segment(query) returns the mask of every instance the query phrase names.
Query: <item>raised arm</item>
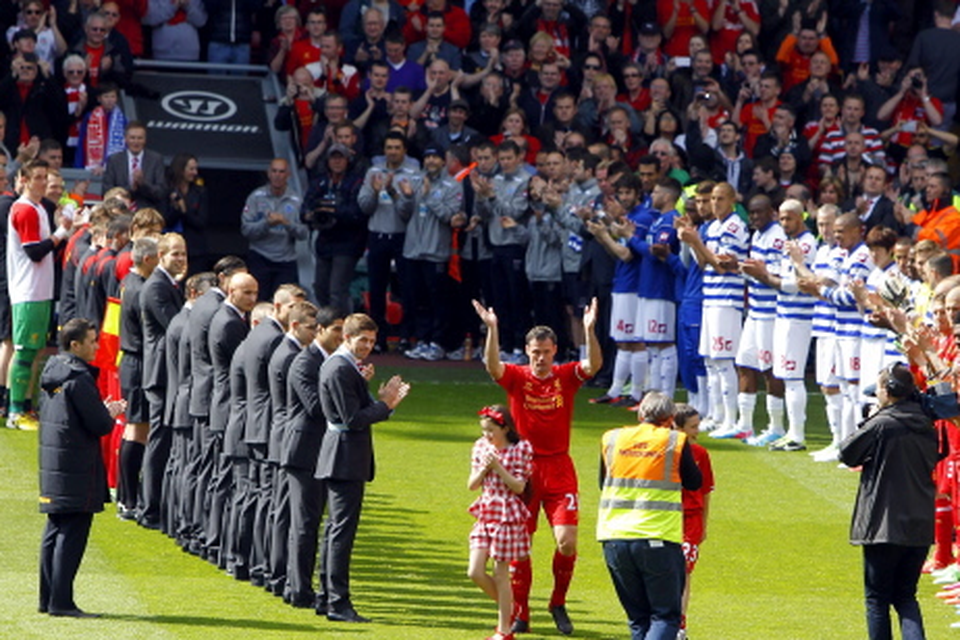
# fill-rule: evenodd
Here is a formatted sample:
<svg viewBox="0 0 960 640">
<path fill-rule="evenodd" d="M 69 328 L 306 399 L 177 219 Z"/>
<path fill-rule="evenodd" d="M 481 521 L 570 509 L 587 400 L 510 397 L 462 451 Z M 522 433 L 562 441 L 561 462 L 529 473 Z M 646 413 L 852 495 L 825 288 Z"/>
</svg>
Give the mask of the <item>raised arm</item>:
<svg viewBox="0 0 960 640">
<path fill-rule="evenodd" d="M 500 347 L 497 317 L 492 307 L 486 309 L 478 300 L 473 300 L 472 303 L 478 315 L 485 325 L 487 329 L 484 356 L 485 365 L 488 372 L 494 381 L 498 381 L 504 374 L 505 368 L 499 357 Z"/>
</svg>

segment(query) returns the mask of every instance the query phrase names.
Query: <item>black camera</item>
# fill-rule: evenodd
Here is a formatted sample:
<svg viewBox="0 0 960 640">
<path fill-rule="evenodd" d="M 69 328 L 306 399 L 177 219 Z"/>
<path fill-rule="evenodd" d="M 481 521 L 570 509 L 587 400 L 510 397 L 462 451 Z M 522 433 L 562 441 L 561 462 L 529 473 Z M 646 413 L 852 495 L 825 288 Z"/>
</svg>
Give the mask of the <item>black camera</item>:
<svg viewBox="0 0 960 640">
<path fill-rule="evenodd" d="M 911 79 L 911 84 L 912 88 L 918 90 L 923 87 L 923 82 L 922 78 L 918 75 L 913 75 Z"/>
<path fill-rule="evenodd" d="M 335 194 L 328 194 L 320 197 L 316 200 L 314 206 L 304 211 L 301 217 L 302 222 L 314 230 L 320 231 L 332 228 L 336 223 L 335 213 L 337 206 L 337 199 Z"/>
</svg>

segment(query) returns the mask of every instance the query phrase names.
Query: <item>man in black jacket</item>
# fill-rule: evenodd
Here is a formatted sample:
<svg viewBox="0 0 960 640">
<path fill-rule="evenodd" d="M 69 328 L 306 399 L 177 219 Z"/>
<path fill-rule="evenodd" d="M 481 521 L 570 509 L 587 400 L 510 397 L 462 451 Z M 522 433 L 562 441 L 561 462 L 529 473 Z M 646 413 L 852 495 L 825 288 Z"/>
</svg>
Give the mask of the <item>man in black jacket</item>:
<svg viewBox="0 0 960 640">
<path fill-rule="evenodd" d="M 41 405 L 40 456 L 40 512 L 48 515 L 41 546 L 39 611 L 55 616 L 94 617 L 78 608 L 73 599 L 73 583 L 85 550 L 94 513 L 100 512 L 109 500 L 105 469 L 100 450 L 100 438 L 110 433 L 113 427 L 113 418 L 124 411 L 126 403 L 120 400 L 105 404 L 90 400 L 99 396 L 96 384 L 97 369 L 88 364 L 95 358 L 98 345 L 96 328 L 86 319 L 74 319 L 66 323 L 60 334 L 62 353 L 49 359 L 44 368 L 40 382 L 44 401 Z"/>
<path fill-rule="evenodd" d="M 881 371 L 876 382 L 877 411 L 840 445 L 840 461 L 851 467 L 863 466 L 850 534 L 851 544 L 863 546 L 865 590 L 868 632 L 871 640 L 892 638 L 889 610 L 891 605 L 897 610 L 904 638 L 924 638 L 921 613 L 916 597 L 917 583 L 930 546 L 934 540 L 935 502 L 936 490 L 932 472 L 940 457 L 937 431 L 921 406 L 912 374 L 905 365 L 896 364 Z"/>
<path fill-rule="evenodd" d="M 317 332 L 314 341 L 294 358 L 290 365 L 287 381 L 287 429 L 280 456 L 281 468 L 286 471 L 289 486 L 290 514 L 289 551 L 287 573 L 287 588 L 283 598 L 294 607 L 315 606 L 320 615 L 326 615 L 325 570 L 321 568 L 318 594 L 315 599 L 312 587 L 312 577 L 316 561 L 320 520 L 326 501 L 326 487 L 324 482 L 314 477 L 326 423 L 322 409 L 319 391 L 320 366 L 341 345 L 343 338 L 343 317 L 340 311 L 331 307 L 322 307 L 317 314 Z"/>
<path fill-rule="evenodd" d="M 326 482 L 328 490 L 328 521 L 324 536 L 323 561 L 327 569 L 327 618 L 333 621 L 361 623 L 370 621 L 354 610 L 349 590 L 349 569 L 353 545 L 359 521 L 365 485 L 374 478 L 374 460 L 372 434 L 372 424 L 386 420 L 407 394 L 411 386 L 396 375 L 380 386 L 376 402 L 369 392 L 368 382 L 373 373 L 372 367 L 360 364 L 372 351 L 377 339 L 377 324 L 366 314 L 352 314 L 345 319 L 343 331 L 344 342 L 331 357 L 324 362 L 320 374 L 320 397 L 326 425 L 315 476 Z"/>
</svg>

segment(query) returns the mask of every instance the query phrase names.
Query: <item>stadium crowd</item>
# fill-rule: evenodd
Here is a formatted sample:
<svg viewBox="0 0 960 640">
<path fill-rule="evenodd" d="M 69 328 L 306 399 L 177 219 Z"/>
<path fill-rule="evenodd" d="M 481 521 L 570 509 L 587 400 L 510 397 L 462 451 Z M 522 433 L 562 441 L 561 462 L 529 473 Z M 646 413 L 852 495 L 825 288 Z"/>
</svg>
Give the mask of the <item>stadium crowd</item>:
<svg viewBox="0 0 960 640">
<path fill-rule="evenodd" d="M 534 323 L 556 329 L 560 361 L 584 361 L 583 310 L 596 297 L 603 367 L 588 384 L 606 389 L 591 402 L 634 408 L 649 390 L 673 396 L 678 377 L 711 435 L 787 452 L 805 450 L 807 354 L 812 351 L 834 441 L 814 459 L 834 462 L 870 400 L 861 382 L 895 361 L 910 363 L 920 384 L 949 380 L 956 355 L 954 328 L 960 321 L 960 195 L 954 190 L 960 18 L 955 2 L 828 2 L 820 0 L 481 1 L 256 3 L 251 0 L 28 0 L 18 3 L 0 2 L 0 20 L 9 44 L 0 60 L 0 184 L 6 235 L 0 310 L 0 399 L 11 427 L 36 428 L 30 381 L 51 329 L 82 317 L 100 329 L 101 394 L 128 402 L 118 457 L 108 465 L 117 482 L 119 514 L 177 537 L 183 547 L 272 590 L 296 606 L 315 606 L 310 567 L 291 560 L 315 555 L 316 537 L 289 534 L 317 526 L 316 458 L 286 442 L 301 412 L 315 411 L 317 398 L 298 400 L 288 374 L 315 346 L 326 356 L 339 349 L 342 319 L 359 306 L 350 290 L 364 259 L 367 307 L 380 353 L 394 336 L 405 358 L 430 360 L 479 358 L 483 324 L 470 302 L 477 299 L 498 310 L 502 363 L 526 364 L 525 332 Z M 134 81 L 134 58 L 267 65 L 283 86 L 273 126 L 289 133 L 298 165 L 264 157 L 267 183 L 250 194 L 238 221 L 250 248 L 242 260 L 207 243 L 207 221 L 220 200 L 203 185 L 196 149 L 166 160 L 149 148 L 147 126 L 124 116 L 121 95 L 150 93 Z M 953 453 L 942 464 L 935 569 L 951 565 L 956 492 Z M 84 169 L 103 180 L 103 198 L 86 208 L 88 182 L 63 183 L 62 166 Z M 298 286 L 297 259 L 309 237 L 316 268 L 312 293 Z M 766 391 L 766 428 L 754 418 L 761 377 Z M 300 194 L 288 178 L 302 171 L 308 188 Z M 954 430 L 940 423 L 942 438 L 960 449 Z M 356 615 L 330 604 L 333 617 Z"/>
</svg>

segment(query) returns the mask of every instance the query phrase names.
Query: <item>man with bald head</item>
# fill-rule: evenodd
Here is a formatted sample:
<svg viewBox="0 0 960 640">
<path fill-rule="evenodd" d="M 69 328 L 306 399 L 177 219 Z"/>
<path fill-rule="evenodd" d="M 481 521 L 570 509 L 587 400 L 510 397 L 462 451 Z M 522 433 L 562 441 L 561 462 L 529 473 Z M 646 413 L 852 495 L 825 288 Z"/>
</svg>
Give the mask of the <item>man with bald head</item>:
<svg viewBox="0 0 960 640">
<path fill-rule="evenodd" d="M 224 526 L 222 515 L 228 500 L 233 473 L 227 456 L 219 455 L 226 449 L 225 432 L 231 412 L 230 391 L 230 366 L 234 353 L 249 331 L 248 315 L 257 302 L 259 286 L 255 278 L 246 272 L 238 271 L 228 278 L 227 296 L 211 320 L 208 336 L 208 348 L 212 370 L 212 393 L 209 411 L 209 427 L 212 453 L 216 470 L 208 487 L 207 496 L 197 496 L 197 503 L 209 505 L 204 526 L 203 548 L 205 557 L 209 560 L 225 567 L 227 560 L 223 538 Z"/>
<path fill-rule="evenodd" d="M 856 302 L 853 285 L 857 280 L 866 281 L 874 265 L 869 252 L 863 241 L 862 224 L 856 213 L 847 213 L 838 217 L 834 225 L 834 237 L 838 246 L 846 252 L 837 272 L 835 281 L 823 276 L 801 279 L 800 284 L 801 291 L 818 296 L 830 303 L 834 309 L 837 359 L 835 365 L 842 397 L 840 421 L 838 427 L 840 442 L 854 432 L 858 421 L 860 366 L 860 331 L 863 319 Z"/>
<path fill-rule="evenodd" d="M 249 242 L 247 266 L 260 285 L 260 298 L 265 299 L 282 284 L 298 282 L 296 243 L 307 239 L 308 230 L 299 220 L 302 197 L 289 182 L 290 170 L 288 162 L 281 158 L 275 158 L 270 163 L 267 173 L 268 184 L 256 189 L 248 196 L 241 218 L 241 233 Z"/>
</svg>

